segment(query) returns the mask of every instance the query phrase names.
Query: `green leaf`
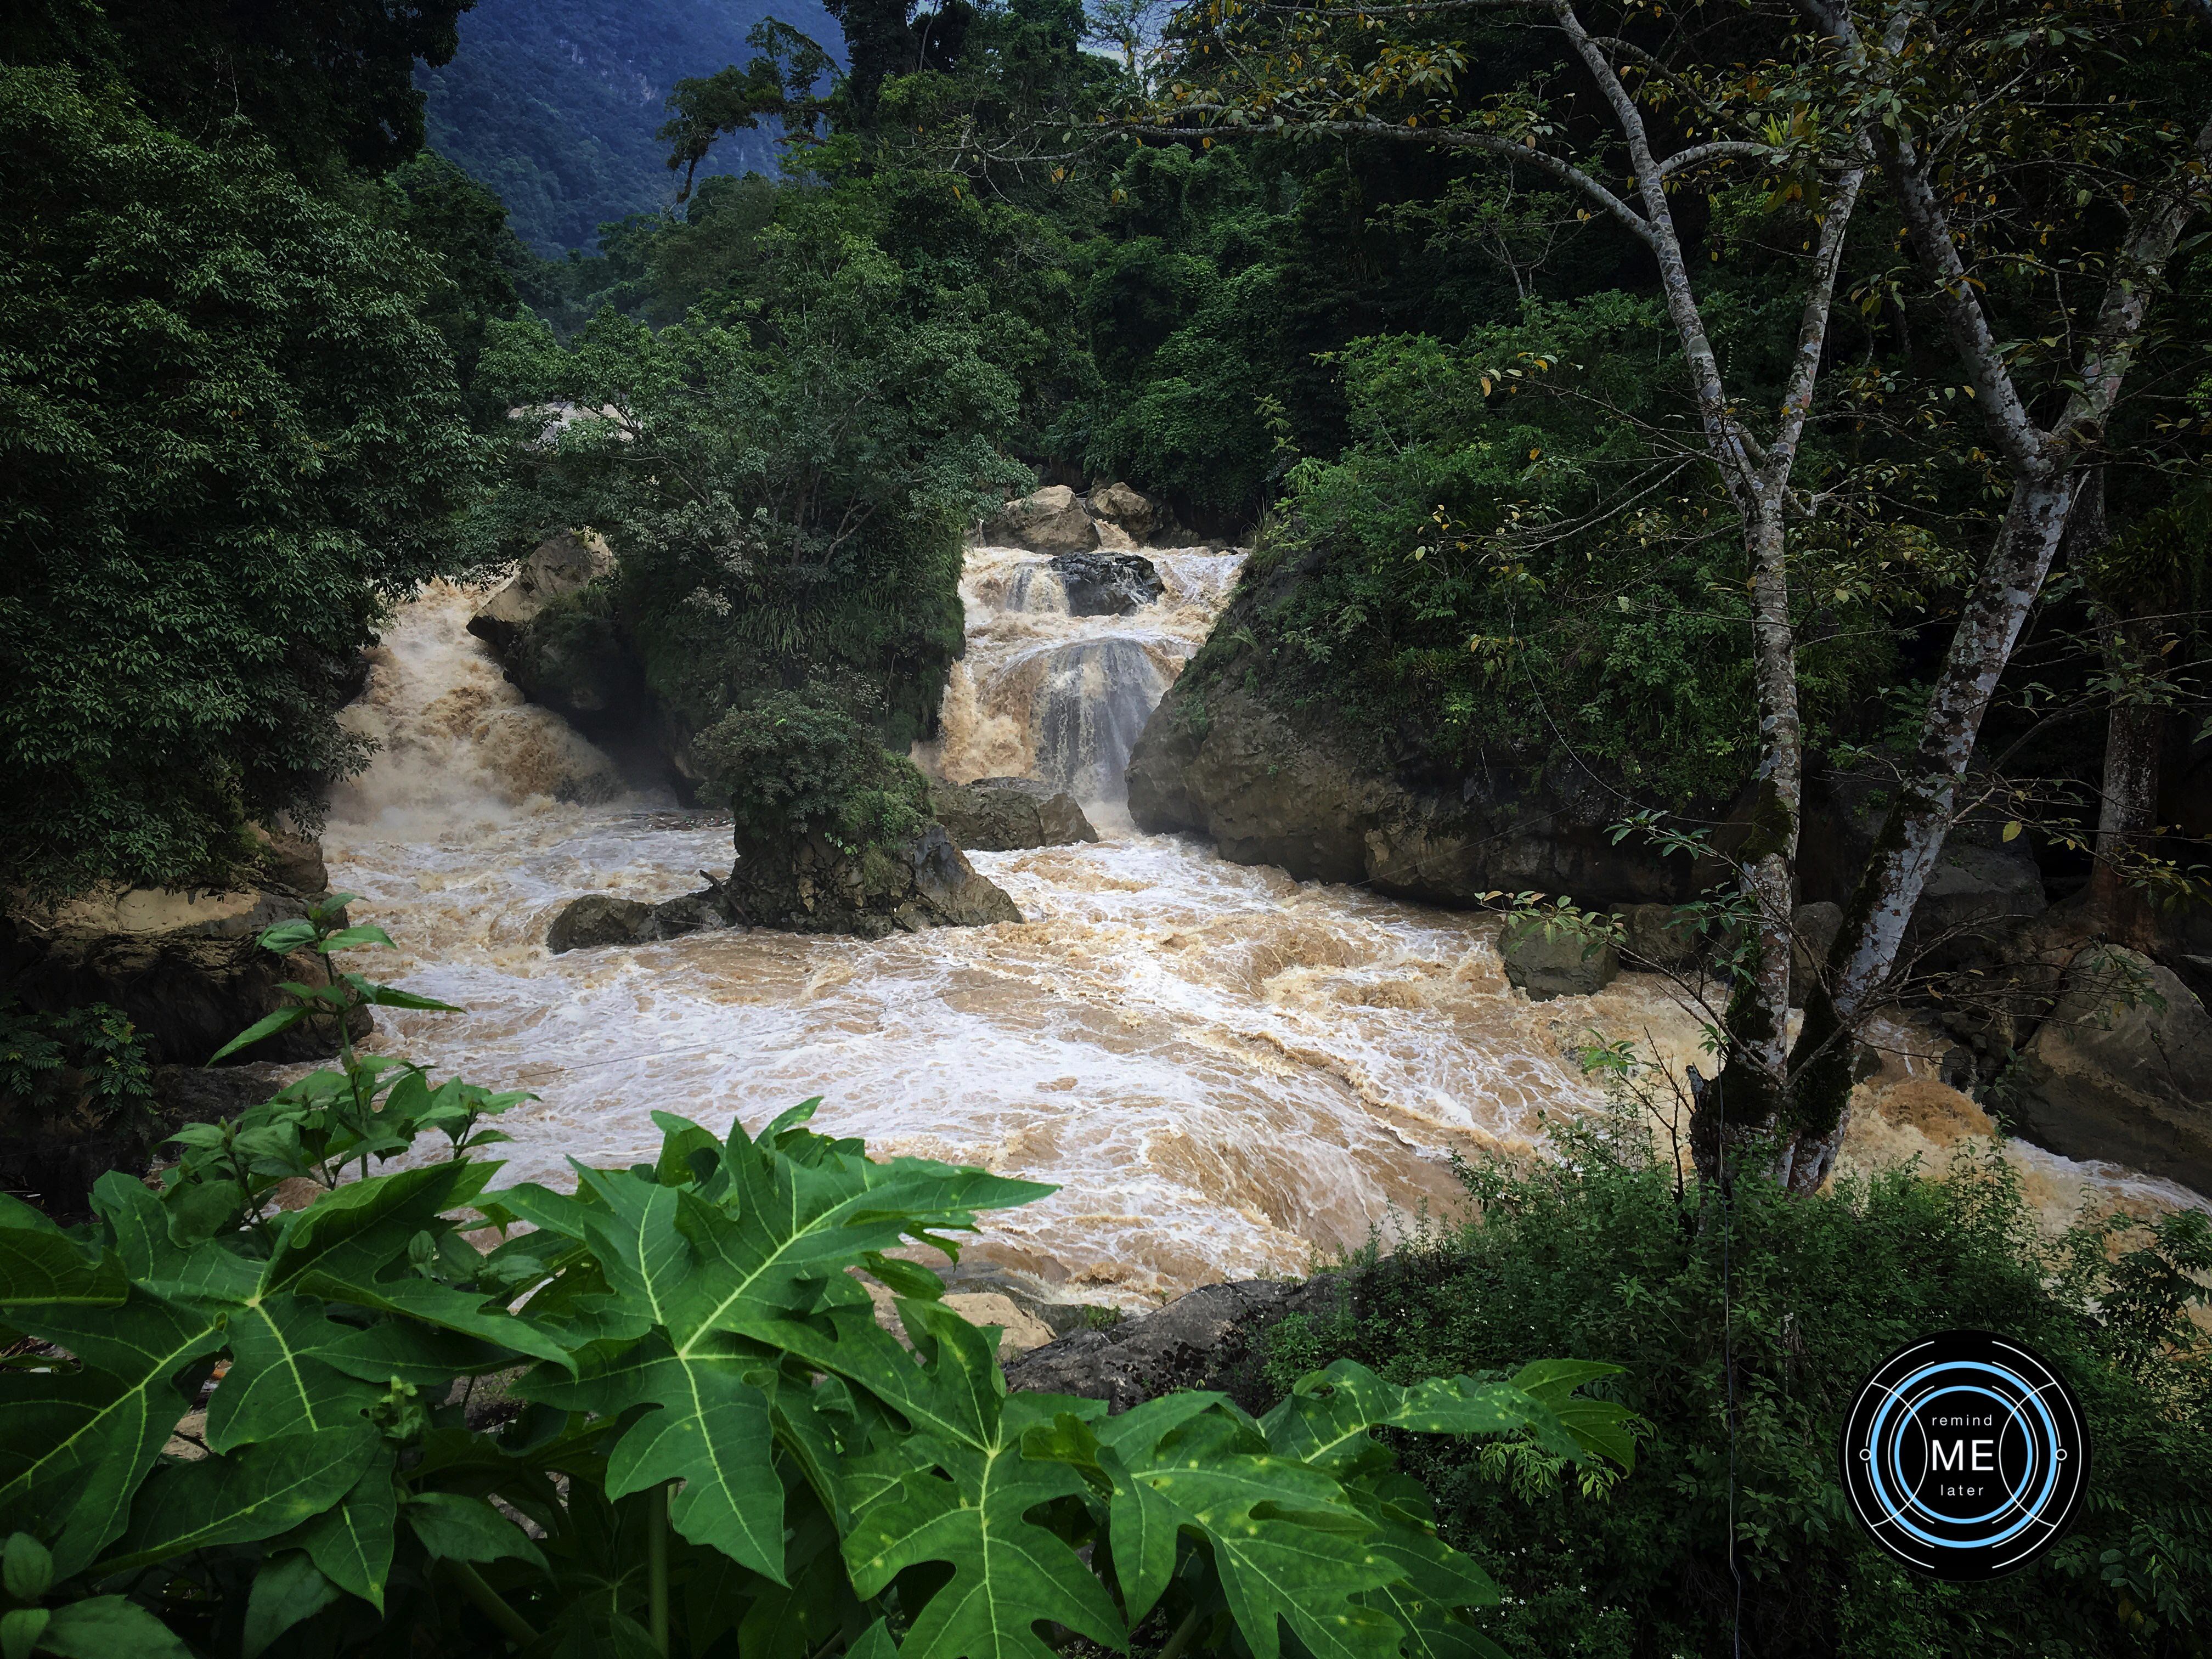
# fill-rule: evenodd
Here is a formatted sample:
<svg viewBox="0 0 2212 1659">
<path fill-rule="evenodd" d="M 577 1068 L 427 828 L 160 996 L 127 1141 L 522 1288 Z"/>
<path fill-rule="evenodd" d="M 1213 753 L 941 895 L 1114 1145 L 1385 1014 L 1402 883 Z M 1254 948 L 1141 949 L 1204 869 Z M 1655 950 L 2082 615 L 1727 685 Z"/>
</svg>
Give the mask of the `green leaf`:
<svg viewBox="0 0 2212 1659">
<path fill-rule="evenodd" d="M 425 1011 L 462 1012 L 465 1011 L 459 1006 L 388 986 L 370 984 L 362 988 L 362 1000 L 368 1005 Z"/>
<path fill-rule="evenodd" d="M 430 1492 L 416 1494 L 402 1512 L 430 1556 L 470 1562 L 486 1562 L 504 1559 L 520 1559 L 546 1572 L 547 1564 L 538 1547 L 514 1522 L 483 1498 L 449 1492 Z"/>
<path fill-rule="evenodd" d="M 318 951 L 325 955 L 337 951 L 374 945 L 397 949 L 396 945 L 384 929 L 375 925 L 366 924 L 349 927 L 333 933 L 317 945 Z"/>
<path fill-rule="evenodd" d="M 447 1162 L 346 1183 L 307 1208 L 284 1218 L 284 1229 L 262 1279 L 266 1289 L 283 1288 L 310 1271 L 319 1270 L 340 1281 L 373 1279 L 379 1269 L 405 1251 L 416 1231 L 441 1224 L 441 1212 L 469 1204 L 499 1167 L 495 1163 Z"/>
<path fill-rule="evenodd" d="M 1396 1659 L 1404 1630 L 1397 1621 L 1366 1597 L 1400 1579 L 1402 1569 L 1375 1547 L 1376 1526 L 1348 1502 L 1340 1483 L 1322 1470 L 1273 1452 L 1249 1419 L 1218 1407 L 1186 1422 L 1154 1445 L 1126 1440 L 1115 1450 L 1126 1468 L 1128 1487 L 1113 1500 L 1116 1536 L 1124 1509 L 1138 1505 L 1163 1506 L 1178 1526 L 1197 1531 L 1209 1544 L 1230 1611 L 1256 1659 L 1278 1659 L 1285 1622 L 1315 1659 Z M 1164 1516 L 1147 1516 L 1146 1528 L 1158 1528 Z M 1139 1602 L 1130 1600 L 1130 1614 L 1139 1617 Z"/>
<path fill-rule="evenodd" d="M 40 1641 L 40 1650 L 60 1659 L 194 1659 L 190 1648 L 149 1611 L 120 1595 L 106 1595 L 71 1603 L 56 1609 Z"/>
<path fill-rule="evenodd" d="M 126 1303 L 116 1308 L 51 1308 L 20 1322 L 26 1332 L 65 1346 L 83 1363 L 82 1370 L 0 1373 L 0 1512 L 50 1540 L 57 1578 L 71 1577 L 124 1529 L 135 1495 L 186 1408 L 171 1382 L 184 1367 L 219 1350 L 224 1340 L 219 1316 L 134 1289 Z"/>
<path fill-rule="evenodd" d="M 565 1409 L 594 1411 L 613 1417 L 640 1406 L 649 1407 L 608 1453 L 607 1497 L 617 1498 L 673 1480 L 684 1482 L 670 1499 L 670 1522 L 685 1539 L 711 1547 L 780 1584 L 784 1555 L 784 1492 L 773 1462 L 775 1436 L 764 1383 L 774 1373 L 776 1359 L 754 1345 L 718 1333 L 701 1333 L 679 1353 L 663 1333 L 655 1332 L 624 1351 L 586 1351 L 574 1381 L 535 1371 L 515 1388 L 520 1397 Z"/>
<path fill-rule="evenodd" d="M 255 1577 L 249 1596 L 241 1638 L 243 1659 L 256 1659 L 282 1634 L 338 1601 L 340 1592 L 302 1552 L 285 1551 L 264 1561 Z"/>
<path fill-rule="evenodd" d="M 59 1231 L 27 1229 L 7 1224 L 0 1217 L 0 1307 L 14 1310 L 58 1304 L 114 1305 L 125 1300 L 128 1286 L 121 1261 L 110 1251 L 90 1255 Z"/>
<path fill-rule="evenodd" d="M 300 1282 L 301 1291 L 356 1306 L 388 1313 L 444 1330 L 496 1344 L 515 1353 L 535 1357 L 566 1367 L 572 1364 L 567 1346 L 532 1322 L 489 1304 L 489 1298 L 417 1276 L 370 1282 L 343 1278 L 319 1271 L 304 1275 Z"/>
<path fill-rule="evenodd" d="M 392 1478 L 397 1453 L 386 1443 L 338 1504 L 301 1526 L 292 1536 L 319 1571 L 333 1583 L 382 1611 L 384 1591 L 392 1559 L 398 1507 Z"/>
<path fill-rule="evenodd" d="M 0 1659 L 28 1659 L 51 1620 L 52 1613 L 45 1608 L 16 1608 L 0 1615 Z"/>
<path fill-rule="evenodd" d="M 11 1533 L 0 1552 L 0 1581 L 9 1597 L 18 1601 L 34 1602 L 42 1600 L 52 1581 L 52 1559 L 50 1552 L 32 1535 L 23 1532 Z"/>
<path fill-rule="evenodd" d="M 305 1005 L 296 1004 L 266 1015 L 220 1048 L 205 1063 L 210 1066 L 270 1036 L 288 1030 L 307 1017 L 312 1010 Z"/>
<path fill-rule="evenodd" d="M 316 932 L 314 923 L 296 919 L 272 925 L 258 934 L 258 942 L 260 948 L 280 956 L 287 955 L 314 941 Z"/>
<path fill-rule="evenodd" d="M 386 1447 L 376 1431 L 364 1424 L 357 1429 L 334 1429 L 290 1436 L 244 1448 L 234 1454 L 168 1465 L 145 1484 L 115 1554 L 100 1563 L 97 1571 L 116 1574 L 212 1545 L 257 1541 L 289 1530 L 332 1506 L 352 1488 Z"/>
<path fill-rule="evenodd" d="M 1127 1639 L 1122 1620 L 1097 1577 L 1064 1539 L 1028 1517 L 1037 1506 L 1090 1490 L 1076 1461 L 1062 1456 L 1028 1457 L 1022 1446 L 1032 1429 L 1064 1433 L 1057 1419 L 1098 1413 L 1100 1403 L 1036 1394 L 1007 1396 L 989 1338 L 938 1303 L 919 1300 L 901 1304 L 921 1351 L 910 1356 L 858 1309 L 840 1310 L 835 1340 L 820 1343 L 814 1361 L 840 1370 L 897 1411 L 914 1427 L 912 1437 L 854 1461 L 869 1494 L 857 1500 L 843 1549 L 856 1594 L 872 1599 L 908 1567 L 942 1562 L 951 1574 L 914 1616 L 902 1650 L 912 1659 L 1050 1658 L 1054 1651 L 1035 1628 L 1048 1620 L 1106 1645 L 1121 1648 Z"/>
<path fill-rule="evenodd" d="M 234 1310 L 228 1331 L 234 1358 L 228 1371 L 209 1401 L 205 1440 L 212 1451 L 222 1455 L 253 1442 L 321 1429 L 359 1426 L 363 1413 L 382 1396 L 383 1388 L 346 1374 L 319 1359 L 319 1350 L 350 1332 L 325 1318 L 322 1303 L 303 1297 L 276 1293 Z"/>
<path fill-rule="evenodd" d="M 1382 1450 L 1370 1431 L 1386 1426 L 1418 1432 L 1469 1434 L 1526 1434 L 1558 1456 L 1578 1457 L 1581 1448 L 1565 1430 L 1553 1407 L 1519 1383 L 1478 1382 L 1468 1377 L 1431 1378 L 1405 1388 L 1386 1382 L 1356 1361 L 1341 1358 L 1323 1370 L 1306 1376 L 1261 1422 L 1270 1448 L 1342 1476 Z M 1579 1374 L 1562 1386 L 1546 1385 L 1561 1400 L 1582 1379 Z"/>
</svg>

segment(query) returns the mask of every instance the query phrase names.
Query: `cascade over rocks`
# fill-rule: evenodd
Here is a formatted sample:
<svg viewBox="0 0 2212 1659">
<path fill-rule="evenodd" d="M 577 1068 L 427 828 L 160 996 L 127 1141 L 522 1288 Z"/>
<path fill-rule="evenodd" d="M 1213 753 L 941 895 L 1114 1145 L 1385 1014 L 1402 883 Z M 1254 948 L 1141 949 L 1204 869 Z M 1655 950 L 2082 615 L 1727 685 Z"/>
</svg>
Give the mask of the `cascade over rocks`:
<svg viewBox="0 0 2212 1659">
<path fill-rule="evenodd" d="M 982 539 L 988 544 L 1019 547 L 1047 554 L 1080 554 L 1094 549 L 1124 550 L 1166 542 L 1175 532 L 1174 519 L 1164 505 L 1119 481 L 1093 489 L 1087 498 L 1066 485 L 1050 485 L 1010 501 L 982 526 Z M 1079 611 L 1074 614 L 1107 614 Z"/>
<path fill-rule="evenodd" d="M 1021 777 L 984 778 L 963 786 L 935 781 L 930 785 L 931 811 L 956 846 L 965 851 L 1004 851 L 1098 841 L 1097 833 L 1073 795 L 1048 783 Z"/>
<path fill-rule="evenodd" d="M 279 958 L 257 946 L 257 935 L 273 924 L 298 917 L 329 889 L 320 848 L 311 840 L 264 836 L 262 884 L 230 893 L 146 889 L 104 890 L 57 906 L 19 905 L 0 918 L 0 988 L 32 1010 L 57 1012 L 88 1003 L 108 1003 L 130 1017 L 157 1061 L 197 1066 L 242 1030 L 291 1001 L 278 983 L 289 980 L 316 988 L 329 982 L 328 963 L 310 950 Z M 241 1058 L 255 1061 L 311 1060 L 337 1052 L 337 1033 L 329 1020 L 310 1019 L 253 1046 Z M 356 1010 L 351 1030 L 360 1037 L 373 1029 L 367 1010 Z"/>
</svg>

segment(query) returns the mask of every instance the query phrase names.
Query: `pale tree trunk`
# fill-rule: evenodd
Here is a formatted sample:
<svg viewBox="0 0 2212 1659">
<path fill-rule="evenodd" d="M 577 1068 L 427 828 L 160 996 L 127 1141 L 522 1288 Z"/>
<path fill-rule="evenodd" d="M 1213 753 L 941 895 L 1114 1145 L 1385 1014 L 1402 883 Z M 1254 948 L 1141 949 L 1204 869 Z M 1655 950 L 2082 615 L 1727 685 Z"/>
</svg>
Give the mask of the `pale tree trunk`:
<svg viewBox="0 0 2212 1659">
<path fill-rule="evenodd" d="M 2096 438 L 2118 397 L 2160 278 L 2187 221 L 2204 204 L 2206 162 L 2212 158 L 2212 121 L 2197 135 L 2195 156 L 2140 204 L 2118 255 L 2064 410 L 2050 429 L 2033 422 L 1989 325 L 1926 160 L 1917 153 L 1910 129 L 1870 124 L 1865 137 L 1883 155 L 1917 261 L 1929 278 L 1996 450 L 2014 477 L 2011 497 L 1994 546 L 1958 623 L 1910 769 L 1845 912 L 1825 980 L 1808 992 L 1804 1024 L 1791 1057 L 1790 1108 L 1797 1137 L 1787 1182 L 1793 1192 L 1812 1192 L 1828 1176 L 1847 1127 L 1856 1033 L 1891 987 L 1910 919 L 1940 853 L 1981 724 L 2067 526 L 2077 458 Z M 1807 0 L 1811 13 L 1855 55 L 1863 52 L 1848 11 Z M 1894 51 L 1904 37 L 1893 29 L 1885 46 Z"/>
</svg>

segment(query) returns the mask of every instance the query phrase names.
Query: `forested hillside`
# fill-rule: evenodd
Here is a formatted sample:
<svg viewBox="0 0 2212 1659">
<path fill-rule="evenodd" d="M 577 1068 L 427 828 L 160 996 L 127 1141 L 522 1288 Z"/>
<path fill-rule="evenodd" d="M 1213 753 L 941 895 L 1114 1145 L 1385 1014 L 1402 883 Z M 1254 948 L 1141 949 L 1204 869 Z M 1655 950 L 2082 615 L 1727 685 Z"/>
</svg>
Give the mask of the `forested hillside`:
<svg viewBox="0 0 2212 1659">
<path fill-rule="evenodd" d="M 629 0 L 612 5 L 589 0 L 482 0 L 458 19 L 459 46 L 450 63 L 417 70 L 431 145 L 501 195 L 516 232 L 539 253 L 556 257 L 574 247 L 591 248 L 600 224 L 665 206 L 677 188 L 656 131 L 666 118 L 664 104 L 677 79 L 708 75 L 750 57 L 744 36 L 760 21 L 771 15 L 836 50 L 842 46 L 836 25 L 817 0 Z M 714 157 L 709 172 L 777 171 L 770 134 L 748 133 L 735 137 Z"/>
</svg>

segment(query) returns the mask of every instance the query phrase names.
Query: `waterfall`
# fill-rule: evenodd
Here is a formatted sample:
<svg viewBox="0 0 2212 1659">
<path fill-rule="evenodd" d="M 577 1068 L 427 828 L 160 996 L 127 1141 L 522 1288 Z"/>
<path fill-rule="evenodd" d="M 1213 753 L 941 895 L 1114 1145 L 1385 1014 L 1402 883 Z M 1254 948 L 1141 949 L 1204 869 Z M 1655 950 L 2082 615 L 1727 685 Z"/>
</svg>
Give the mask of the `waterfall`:
<svg viewBox="0 0 2212 1659">
<path fill-rule="evenodd" d="M 967 622 L 967 649 L 948 683 L 938 740 L 916 747 L 916 762 L 955 783 L 996 775 L 1032 777 L 1066 789 L 1091 806 L 1124 801 L 1128 756 L 1152 712 L 1204 639 L 1233 584 L 1243 555 L 1195 549 L 1144 550 L 1162 581 L 1160 598 L 1124 615 L 1071 616 L 1066 588 L 1049 556 L 1018 549 L 977 547 L 968 555 L 961 587 Z"/>
</svg>

